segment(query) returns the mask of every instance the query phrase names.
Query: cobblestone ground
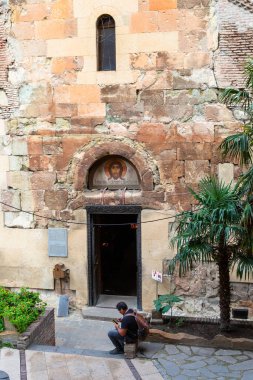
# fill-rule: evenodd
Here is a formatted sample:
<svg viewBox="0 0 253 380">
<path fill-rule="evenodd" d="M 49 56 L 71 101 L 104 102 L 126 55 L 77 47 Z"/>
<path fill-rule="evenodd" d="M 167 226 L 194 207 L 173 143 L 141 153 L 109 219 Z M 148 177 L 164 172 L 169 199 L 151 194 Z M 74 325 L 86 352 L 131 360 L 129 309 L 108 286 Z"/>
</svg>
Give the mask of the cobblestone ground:
<svg viewBox="0 0 253 380">
<path fill-rule="evenodd" d="M 229 380 L 233 379 L 248 380 L 253 380 L 253 351 L 228 350 L 188 346 L 172 345 L 165 345 L 164 348 L 154 355 L 152 359 L 164 379 L 183 380 L 193 379 L 200 380 L 212 379 L 221 380 Z"/>
</svg>

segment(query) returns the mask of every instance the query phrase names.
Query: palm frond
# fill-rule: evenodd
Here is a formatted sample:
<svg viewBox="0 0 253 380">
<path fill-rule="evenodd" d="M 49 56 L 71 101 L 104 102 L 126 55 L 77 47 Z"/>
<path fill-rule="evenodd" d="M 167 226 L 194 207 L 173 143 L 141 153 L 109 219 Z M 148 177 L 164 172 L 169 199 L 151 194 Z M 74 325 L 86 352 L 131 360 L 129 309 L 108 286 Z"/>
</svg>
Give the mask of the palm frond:
<svg viewBox="0 0 253 380">
<path fill-rule="evenodd" d="M 253 275 L 253 256 L 246 255 L 240 254 L 242 255 L 237 255 L 234 259 L 231 265 L 231 269 L 234 270 L 236 267 L 236 274 L 240 279 L 244 278 L 246 281 L 246 279 L 250 279 Z"/>
<path fill-rule="evenodd" d="M 175 271 L 176 266 L 178 265 L 179 273 L 180 277 L 193 268 L 194 263 L 205 263 L 213 261 L 213 249 L 209 244 L 204 241 L 191 241 L 188 245 L 182 246 L 174 258 L 170 262 L 168 269 L 168 273 L 171 274 Z"/>
<path fill-rule="evenodd" d="M 219 149 L 221 150 L 223 157 L 231 157 L 231 158 L 239 160 L 240 164 L 245 165 L 252 163 L 252 152 L 253 154 L 252 145 L 251 146 L 252 142 L 251 136 L 244 132 L 242 132 L 228 137 L 224 139 L 224 141 L 220 144 Z"/>
<path fill-rule="evenodd" d="M 248 194 L 252 194 L 253 192 L 253 166 L 251 166 L 246 173 L 245 173 L 240 176 L 238 181 L 236 187 L 238 190 L 239 194 L 243 195 Z"/>
<path fill-rule="evenodd" d="M 227 88 L 222 91 L 222 92 L 220 96 L 220 101 L 225 104 L 229 106 L 238 106 L 242 107 L 247 113 L 247 108 L 248 108 L 251 102 L 251 94 L 245 89 Z"/>
</svg>

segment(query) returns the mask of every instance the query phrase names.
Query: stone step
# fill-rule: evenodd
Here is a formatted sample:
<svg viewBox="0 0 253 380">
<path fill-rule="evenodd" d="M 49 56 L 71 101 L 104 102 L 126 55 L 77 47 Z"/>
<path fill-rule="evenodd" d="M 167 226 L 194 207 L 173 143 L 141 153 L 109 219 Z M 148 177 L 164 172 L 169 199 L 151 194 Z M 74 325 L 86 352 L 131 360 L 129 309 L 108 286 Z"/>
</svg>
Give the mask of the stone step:
<svg viewBox="0 0 253 380">
<path fill-rule="evenodd" d="M 108 351 L 89 349 L 79 349 L 70 347 L 54 346 L 31 344 L 28 348 L 28 350 L 32 351 L 49 352 L 78 355 L 84 356 L 103 357 L 110 358 L 112 357 L 109 353 Z M 121 355 L 117 355 L 116 358 L 121 358 L 121 360 L 124 356 L 123 354 Z"/>
<path fill-rule="evenodd" d="M 118 312 L 115 308 L 111 308 L 91 307 L 85 307 L 83 308 L 82 309 L 82 315 L 84 319 L 98 320 L 107 321 L 112 321 L 112 319 L 119 318 L 120 318 L 120 314 Z"/>
<path fill-rule="evenodd" d="M 97 320 L 107 321 L 111 321 L 116 318 L 116 319 L 121 317 L 121 316 L 115 308 L 92 307 L 91 307 L 83 307 L 82 310 L 82 315 L 84 319 Z M 141 314 L 146 318 L 150 319 L 150 314 L 145 312 L 139 311 L 137 312 Z"/>
</svg>

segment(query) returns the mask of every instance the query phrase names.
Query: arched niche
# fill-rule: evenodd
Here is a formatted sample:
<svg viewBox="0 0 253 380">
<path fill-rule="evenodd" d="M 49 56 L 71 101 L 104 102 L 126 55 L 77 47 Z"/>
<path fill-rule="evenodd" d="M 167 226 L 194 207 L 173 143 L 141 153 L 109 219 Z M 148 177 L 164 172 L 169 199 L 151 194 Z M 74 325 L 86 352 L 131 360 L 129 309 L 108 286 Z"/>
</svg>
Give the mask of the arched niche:
<svg viewBox="0 0 253 380">
<path fill-rule="evenodd" d="M 96 143 L 93 142 L 77 152 L 74 156 L 69 170 L 68 181 L 73 184 L 76 191 L 81 191 L 89 187 L 89 174 L 92 167 L 98 162 L 108 156 L 119 156 L 132 164 L 138 174 L 138 178 L 140 179 L 140 189 L 146 191 L 152 191 L 159 175 L 156 165 L 150 158 L 140 145 L 132 142 L 129 145 L 120 141 L 113 140 Z"/>
<path fill-rule="evenodd" d="M 103 189 L 105 188 L 113 190 L 122 189 L 122 188 L 129 189 L 140 189 L 140 179 L 137 171 L 133 164 L 130 161 L 123 157 L 118 155 L 110 155 L 105 157 L 104 157 L 93 164 L 89 171 L 88 178 L 88 188 L 92 190 L 93 189 Z"/>
</svg>

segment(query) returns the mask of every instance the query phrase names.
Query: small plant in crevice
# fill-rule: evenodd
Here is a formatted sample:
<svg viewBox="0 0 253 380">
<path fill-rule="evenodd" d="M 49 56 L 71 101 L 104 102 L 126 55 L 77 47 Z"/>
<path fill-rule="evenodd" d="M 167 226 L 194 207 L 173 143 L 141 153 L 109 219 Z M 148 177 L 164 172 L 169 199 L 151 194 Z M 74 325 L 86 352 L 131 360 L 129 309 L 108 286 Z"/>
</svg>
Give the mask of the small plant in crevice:
<svg viewBox="0 0 253 380">
<path fill-rule="evenodd" d="M 166 294 L 164 295 L 160 295 L 157 299 L 153 301 L 155 306 L 155 309 L 163 314 L 169 311 L 170 310 L 170 321 L 171 323 L 172 313 L 172 309 L 175 303 L 182 302 L 183 300 L 183 299 L 175 295 L 171 294 Z"/>
</svg>

